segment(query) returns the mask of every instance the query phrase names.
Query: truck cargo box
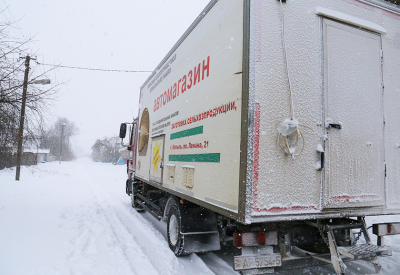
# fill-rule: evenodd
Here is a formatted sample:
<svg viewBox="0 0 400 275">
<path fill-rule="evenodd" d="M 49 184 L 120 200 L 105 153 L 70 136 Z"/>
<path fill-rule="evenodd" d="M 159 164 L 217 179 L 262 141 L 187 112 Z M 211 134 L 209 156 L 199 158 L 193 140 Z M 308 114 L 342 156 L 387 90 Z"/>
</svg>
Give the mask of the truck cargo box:
<svg viewBox="0 0 400 275">
<path fill-rule="evenodd" d="M 400 213 L 400 39 L 400 8 L 386 1 L 370 0 L 310 0 L 304 1 L 218 0 L 210 3 L 166 56 L 143 85 L 140 92 L 139 129 L 135 178 L 151 185 L 245 224 L 272 221 L 282 221 Z"/>
</svg>

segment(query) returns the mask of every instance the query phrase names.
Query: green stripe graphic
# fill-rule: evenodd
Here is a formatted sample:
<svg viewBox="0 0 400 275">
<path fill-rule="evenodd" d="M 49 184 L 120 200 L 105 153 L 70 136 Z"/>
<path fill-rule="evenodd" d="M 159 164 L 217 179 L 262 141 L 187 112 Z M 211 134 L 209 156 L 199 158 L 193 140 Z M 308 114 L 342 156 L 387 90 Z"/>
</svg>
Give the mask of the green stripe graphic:
<svg viewBox="0 0 400 275">
<path fill-rule="evenodd" d="M 170 135 L 170 140 L 176 139 L 184 137 L 196 135 L 201 134 L 203 134 L 203 126 L 201 126 L 193 128 L 178 132 L 174 133 Z"/>
<path fill-rule="evenodd" d="M 220 153 L 212 153 L 208 154 L 195 154 L 175 155 L 169 155 L 169 161 L 191 162 L 208 162 L 219 163 L 220 161 Z"/>
</svg>

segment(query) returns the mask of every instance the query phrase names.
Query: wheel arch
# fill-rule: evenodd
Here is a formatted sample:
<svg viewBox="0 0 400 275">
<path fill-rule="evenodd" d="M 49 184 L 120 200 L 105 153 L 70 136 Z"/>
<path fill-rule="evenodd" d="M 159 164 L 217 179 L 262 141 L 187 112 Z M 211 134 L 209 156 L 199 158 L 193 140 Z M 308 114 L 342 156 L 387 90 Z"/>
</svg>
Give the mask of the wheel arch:
<svg viewBox="0 0 400 275">
<path fill-rule="evenodd" d="M 179 198 L 175 197 L 177 196 L 170 195 L 165 206 L 163 214 L 163 219 L 165 222 L 168 218 L 168 216 L 170 209 L 173 205 L 177 205 L 179 211 L 182 212 L 180 208 Z"/>
</svg>

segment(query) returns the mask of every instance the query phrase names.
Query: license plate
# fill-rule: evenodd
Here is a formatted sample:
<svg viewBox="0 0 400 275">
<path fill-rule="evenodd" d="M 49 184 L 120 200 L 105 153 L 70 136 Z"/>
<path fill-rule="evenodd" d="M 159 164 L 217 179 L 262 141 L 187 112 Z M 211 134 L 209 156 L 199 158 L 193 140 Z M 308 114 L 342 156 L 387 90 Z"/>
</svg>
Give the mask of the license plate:
<svg viewBox="0 0 400 275">
<path fill-rule="evenodd" d="M 236 270 L 240 270 L 258 268 L 281 266 L 282 262 L 281 261 L 281 255 L 279 254 L 273 254 L 271 255 L 247 256 L 235 256 L 234 259 L 234 269 Z"/>
</svg>

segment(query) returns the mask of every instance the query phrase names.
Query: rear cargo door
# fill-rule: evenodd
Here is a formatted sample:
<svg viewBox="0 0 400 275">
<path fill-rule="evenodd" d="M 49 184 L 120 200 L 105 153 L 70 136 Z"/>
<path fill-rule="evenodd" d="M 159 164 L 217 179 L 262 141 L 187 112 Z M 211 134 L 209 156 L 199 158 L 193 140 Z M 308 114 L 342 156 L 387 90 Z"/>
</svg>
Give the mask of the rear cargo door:
<svg viewBox="0 0 400 275">
<path fill-rule="evenodd" d="M 158 183 L 162 184 L 163 175 L 164 159 L 164 135 L 163 135 L 152 138 L 151 146 L 151 151 L 152 151 L 151 155 L 150 174 L 150 180 Z"/>
<path fill-rule="evenodd" d="M 323 186 L 323 207 L 328 208 L 338 208 L 376 206 L 383 205 L 385 201 L 384 194 L 384 140 L 383 129 L 384 125 L 382 92 L 381 41 L 380 35 L 334 21 L 323 19 L 324 37 L 324 114 L 325 132 L 327 139 L 325 143 L 325 164 Z"/>
</svg>

